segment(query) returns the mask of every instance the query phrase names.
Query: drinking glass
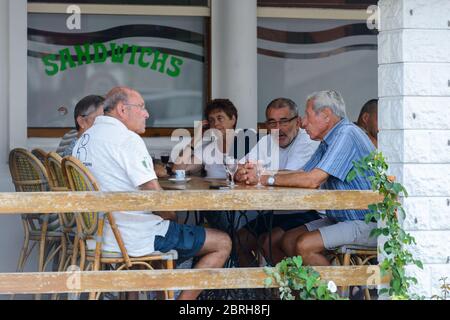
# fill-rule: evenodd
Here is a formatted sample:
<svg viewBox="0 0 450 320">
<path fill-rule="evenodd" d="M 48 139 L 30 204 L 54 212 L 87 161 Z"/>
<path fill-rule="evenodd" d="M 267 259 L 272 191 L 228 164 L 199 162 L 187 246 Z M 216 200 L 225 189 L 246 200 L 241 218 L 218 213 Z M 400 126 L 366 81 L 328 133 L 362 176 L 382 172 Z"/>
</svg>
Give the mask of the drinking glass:
<svg viewBox="0 0 450 320">
<path fill-rule="evenodd" d="M 263 187 L 263 185 L 261 183 L 261 177 L 263 173 L 265 168 L 263 160 L 257 160 L 256 164 L 255 165 L 257 180 L 258 181 L 256 187 L 259 188 Z"/>
<path fill-rule="evenodd" d="M 238 160 L 237 160 L 232 157 L 227 156 L 225 157 L 224 158 L 224 162 L 225 168 L 228 174 L 230 175 L 231 179 L 230 187 L 233 188 L 235 187 L 234 179 L 234 175 L 236 174 L 238 167 Z"/>
<path fill-rule="evenodd" d="M 169 162 L 170 156 L 169 152 L 162 152 L 161 155 L 161 160 L 163 164 L 167 166 L 168 162 Z"/>
</svg>

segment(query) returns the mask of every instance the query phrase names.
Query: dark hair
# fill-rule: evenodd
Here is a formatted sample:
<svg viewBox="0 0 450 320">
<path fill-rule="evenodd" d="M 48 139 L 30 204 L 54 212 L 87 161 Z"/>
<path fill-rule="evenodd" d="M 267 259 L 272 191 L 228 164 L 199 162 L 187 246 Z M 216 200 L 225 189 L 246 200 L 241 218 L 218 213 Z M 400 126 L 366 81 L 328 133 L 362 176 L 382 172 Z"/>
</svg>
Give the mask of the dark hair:
<svg viewBox="0 0 450 320">
<path fill-rule="evenodd" d="M 363 114 L 366 113 L 372 114 L 376 112 L 377 112 L 378 103 L 378 99 L 371 99 L 365 103 L 361 109 L 360 113 L 358 117 L 357 123 L 359 124 L 361 122 Z"/>
<path fill-rule="evenodd" d="M 284 98 L 280 97 L 282 98 L 277 98 L 273 100 L 267 105 L 266 110 L 266 117 L 267 119 L 267 114 L 269 109 L 279 109 L 283 108 L 288 107 L 291 112 L 292 112 L 294 116 L 298 116 L 298 108 L 295 102 L 292 100 L 288 98 Z"/>
<path fill-rule="evenodd" d="M 204 113 L 205 113 L 205 117 L 208 118 L 209 114 L 213 111 L 218 110 L 223 111 L 231 120 L 233 116 L 234 116 L 236 120 L 235 127 L 237 122 L 238 116 L 238 112 L 236 108 L 232 102 L 228 99 L 214 99 L 207 104 Z"/>
<path fill-rule="evenodd" d="M 105 100 L 102 96 L 96 95 L 88 95 L 80 100 L 76 105 L 74 111 L 74 118 L 76 129 L 78 132 L 80 129 L 79 125 L 77 121 L 78 116 L 86 116 L 93 112 L 103 105 L 103 103 Z"/>
</svg>

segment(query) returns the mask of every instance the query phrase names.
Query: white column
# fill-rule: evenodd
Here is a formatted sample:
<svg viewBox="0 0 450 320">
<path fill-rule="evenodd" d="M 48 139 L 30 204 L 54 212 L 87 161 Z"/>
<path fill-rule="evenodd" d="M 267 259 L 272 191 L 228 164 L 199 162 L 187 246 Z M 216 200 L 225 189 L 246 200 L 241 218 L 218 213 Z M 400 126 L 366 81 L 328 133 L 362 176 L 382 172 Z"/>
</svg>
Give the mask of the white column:
<svg viewBox="0 0 450 320">
<path fill-rule="evenodd" d="M 9 149 L 17 147 L 27 147 L 27 0 L 10 0 L 9 3 L 9 92 L 9 120 L 8 145 Z"/>
<path fill-rule="evenodd" d="M 211 0 L 211 16 L 212 28 L 211 32 L 212 44 L 211 50 L 212 64 L 212 98 L 229 98 L 236 106 L 239 112 L 238 127 L 243 128 L 256 128 L 257 120 L 257 0 Z"/>
<path fill-rule="evenodd" d="M 409 217 L 404 223 L 405 228 L 417 239 L 417 246 L 414 252 L 425 264 L 423 272 L 413 267 L 409 270 L 420 281 L 413 291 L 429 298 L 434 294 L 440 294 L 439 277 L 450 276 L 450 104 L 450 0 L 379 0 L 381 14 L 381 29 L 379 35 L 379 68 L 378 72 L 379 102 L 379 148 L 386 155 L 391 167 L 391 171 L 405 186 L 410 196 L 402 201 Z"/>
</svg>

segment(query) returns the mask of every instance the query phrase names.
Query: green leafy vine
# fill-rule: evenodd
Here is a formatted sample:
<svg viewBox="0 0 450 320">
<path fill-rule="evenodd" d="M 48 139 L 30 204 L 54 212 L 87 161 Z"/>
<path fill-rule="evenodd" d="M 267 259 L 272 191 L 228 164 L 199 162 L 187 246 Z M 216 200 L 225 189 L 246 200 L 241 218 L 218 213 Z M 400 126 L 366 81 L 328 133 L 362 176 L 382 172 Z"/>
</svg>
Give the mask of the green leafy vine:
<svg viewBox="0 0 450 320">
<path fill-rule="evenodd" d="M 336 293 L 337 289 L 335 284 L 331 281 L 327 282 L 321 279 L 319 273 L 309 266 L 303 266 L 302 256 L 292 257 L 286 258 L 280 262 L 273 268 L 267 267 L 263 269 L 268 276 L 265 280 L 266 287 L 269 287 L 272 283 L 274 278 L 279 286 L 280 298 L 282 300 L 294 300 L 297 298 L 303 300 L 341 300 L 340 296 Z"/>
<path fill-rule="evenodd" d="M 368 222 L 373 219 L 381 223 L 381 227 L 375 229 L 371 232 L 371 236 L 377 237 L 381 235 L 386 236 L 386 241 L 380 251 L 383 255 L 384 259 L 380 265 L 381 275 L 391 274 L 390 287 L 380 290 L 380 294 L 387 294 L 394 299 L 408 299 L 412 297 L 408 293 L 411 284 L 417 284 L 417 279 L 406 275 L 405 270 L 406 265 L 415 265 L 423 270 L 423 265 L 421 261 L 414 258 L 410 251 L 408 250 L 408 246 L 416 244 L 415 239 L 402 228 L 401 223 L 406 217 L 405 211 L 399 201 L 399 197 L 408 197 L 407 192 L 403 185 L 394 181 L 387 173 L 388 166 L 381 152 L 375 152 L 357 162 L 353 162 L 354 168 L 348 175 L 347 180 L 350 181 L 358 175 L 367 176 L 371 184 L 373 191 L 379 192 L 384 198 L 382 202 L 375 204 L 369 206 L 370 213 L 365 216 L 365 221 Z"/>
<path fill-rule="evenodd" d="M 421 261 L 414 258 L 407 247 L 417 243 L 414 238 L 402 228 L 401 223 L 407 216 L 398 198 L 408 196 L 407 192 L 403 185 L 393 180 L 387 173 L 388 166 L 381 152 L 374 152 L 357 162 L 353 162 L 354 167 L 347 177 L 347 182 L 355 179 L 357 175 L 365 176 L 369 179 L 373 191 L 379 192 L 383 197 L 383 202 L 369 205 L 370 212 L 365 216 L 366 224 L 375 219 L 382 226 L 371 231 L 370 236 L 377 237 L 382 235 L 387 238 L 380 252 L 385 257 L 380 266 L 381 276 L 391 274 L 390 287 L 380 290 L 380 294 L 387 294 L 394 299 L 407 299 L 412 298 L 409 293 L 410 284 L 417 284 L 417 279 L 406 275 L 405 266 L 414 264 L 423 270 L 423 265 Z M 336 292 L 334 283 L 330 282 L 326 283 L 312 267 L 302 266 L 302 258 L 298 256 L 284 259 L 273 268 L 264 268 L 269 277 L 265 279 L 265 285 L 270 286 L 274 278 L 279 286 L 281 300 L 293 300 L 297 298 L 305 300 L 311 299 L 330 300 L 342 299 Z"/>
</svg>

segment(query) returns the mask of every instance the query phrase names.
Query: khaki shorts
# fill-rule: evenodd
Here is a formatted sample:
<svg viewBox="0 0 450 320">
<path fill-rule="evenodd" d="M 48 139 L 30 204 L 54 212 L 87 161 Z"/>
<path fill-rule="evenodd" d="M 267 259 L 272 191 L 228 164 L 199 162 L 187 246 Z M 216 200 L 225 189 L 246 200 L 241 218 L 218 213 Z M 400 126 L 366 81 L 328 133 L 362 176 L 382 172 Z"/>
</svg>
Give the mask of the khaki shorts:
<svg viewBox="0 0 450 320">
<path fill-rule="evenodd" d="M 308 231 L 313 231 L 318 230 L 320 233 L 323 240 L 324 246 L 327 249 L 333 249 L 343 245 L 356 245 L 370 247 L 377 247 L 377 237 L 369 237 L 372 230 L 377 227 L 377 223 L 371 222 L 368 224 L 361 220 L 351 220 L 343 222 L 334 222 L 327 217 L 304 224 Z"/>
</svg>

